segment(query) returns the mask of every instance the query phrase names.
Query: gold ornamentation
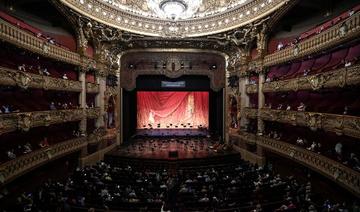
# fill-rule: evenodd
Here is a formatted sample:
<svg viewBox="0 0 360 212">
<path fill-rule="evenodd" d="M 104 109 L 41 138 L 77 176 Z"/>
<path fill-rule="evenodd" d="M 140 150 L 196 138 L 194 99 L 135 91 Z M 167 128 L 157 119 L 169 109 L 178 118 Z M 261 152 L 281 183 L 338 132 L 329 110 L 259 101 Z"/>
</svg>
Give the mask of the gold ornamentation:
<svg viewBox="0 0 360 212">
<path fill-rule="evenodd" d="M 23 113 L 18 116 L 18 128 L 24 131 L 28 131 L 31 128 L 32 124 L 32 120 L 31 113 Z"/>
<path fill-rule="evenodd" d="M 29 86 L 32 80 L 32 78 L 29 74 L 22 72 L 15 72 L 10 74 L 11 76 L 18 86 L 24 89 L 27 89 Z"/>
</svg>

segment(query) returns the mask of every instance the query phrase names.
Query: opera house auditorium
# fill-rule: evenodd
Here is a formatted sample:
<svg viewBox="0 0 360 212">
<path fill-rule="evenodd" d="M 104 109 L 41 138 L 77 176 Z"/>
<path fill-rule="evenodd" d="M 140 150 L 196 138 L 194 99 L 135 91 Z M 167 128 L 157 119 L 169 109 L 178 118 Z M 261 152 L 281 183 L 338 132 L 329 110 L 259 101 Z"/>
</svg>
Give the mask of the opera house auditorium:
<svg viewBox="0 0 360 212">
<path fill-rule="evenodd" d="M 0 212 L 230 212 L 360 212 L 360 0 L 0 0 Z"/>
</svg>

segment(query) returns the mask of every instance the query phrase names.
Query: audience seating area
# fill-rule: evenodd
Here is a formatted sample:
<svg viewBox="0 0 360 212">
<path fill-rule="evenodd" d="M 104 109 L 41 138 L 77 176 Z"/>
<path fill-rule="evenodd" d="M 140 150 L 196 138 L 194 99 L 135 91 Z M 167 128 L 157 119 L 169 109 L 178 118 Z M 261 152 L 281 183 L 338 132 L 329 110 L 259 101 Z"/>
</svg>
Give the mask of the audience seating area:
<svg viewBox="0 0 360 212">
<path fill-rule="evenodd" d="M 61 182 L 50 181 L 39 187 L 36 191 L 26 192 L 18 198 L 17 208 L 20 212 L 25 209 L 36 211 L 59 210 L 91 211 L 95 210 L 100 211 L 112 210 L 123 211 L 236 211 L 320 211 L 328 209 L 335 210 L 349 210 L 354 207 L 352 202 L 346 203 L 339 203 L 324 199 L 321 195 L 314 192 L 310 182 L 301 183 L 292 176 L 282 177 L 274 173 L 267 167 L 260 167 L 252 165 L 240 159 L 232 159 L 228 161 L 223 159 L 222 163 L 208 164 L 201 163 L 194 167 L 195 160 L 191 166 L 180 164 L 175 168 L 164 163 L 156 163 L 151 166 L 129 161 L 117 162 L 115 166 L 109 162 L 103 162 L 82 169 L 78 168 L 72 176 Z"/>
<path fill-rule="evenodd" d="M 344 12 L 341 14 L 333 18 L 332 19 L 319 24 L 315 27 L 308 30 L 302 33 L 298 36 L 294 38 L 286 38 L 279 40 L 277 40 L 276 46 L 274 45 L 270 45 L 269 48 L 269 53 L 273 53 L 277 50 L 281 50 L 290 46 L 295 45 L 298 43 L 310 38 L 324 31 L 325 31 L 331 27 L 347 19 L 351 16 L 356 13 L 360 11 L 360 5 L 358 5 L 353 8 L 349 10 Z"/>
</svg>

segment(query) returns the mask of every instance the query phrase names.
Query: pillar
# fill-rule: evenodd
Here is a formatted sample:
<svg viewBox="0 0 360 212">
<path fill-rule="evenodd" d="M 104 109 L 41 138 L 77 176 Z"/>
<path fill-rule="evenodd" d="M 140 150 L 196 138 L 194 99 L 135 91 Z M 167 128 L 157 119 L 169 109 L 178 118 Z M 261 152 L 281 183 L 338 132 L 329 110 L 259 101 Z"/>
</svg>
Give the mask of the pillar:
<svg viewBox="0 0 360 212">
<path fill-rule="evenodd" d="M 250 101 L 249 96 L 246 92 L 246 86 L 249 82 L 249 76 L 247 75 L 241 75 L 239 81 L 240 99 L 240 128 L 241 130 L 246 129 L 248 124 L 248 120 L 245 115 L 245 108 L 250 106 Z"/>
<path fill-rule="evenodd" d="M 100 113 L 99 116 L 96 121 L 96 126 L 97 128 L 106 126 L 105 125 L 105 104 L 105 100 L 106 82 L 106 78 L 105 74 L 101 73 L 97 73 L 96 76 L 96 80 L 99 86 L 99 92 L 96 96 L 95 102 L 95 106 L 99 108 L 100 109 Z"/>
<path fill-rule="evenodd" d="M 81 133 L 86 134 L 87 125 L 86 108 L 86 93 L 87 95 L 86 88 L 86 72 L 84 69 L 80 69 L 78 77 L 79 77 L 79 81 L 81 82 L 81 86 L 82 88 L 81 92 L 79 96 L 79 105 L 80 107 L 83 111 L 84 116 L 81 120 L 80 122 L 79 129 Z"/>
<path fill-rule="evenodd" d="M 264 71 L 260 71 L 259 74 L 258 92 L 258 127 L 257 131 L 258 135 L 263 135 L 265 129 L 264 128 L 264 122 L 260 117 L 261 113 L 261 109 L 265 106 L 265 96 L 263 91 L 263 87 L 265 80 L 265 73 Z"/>
</svg>

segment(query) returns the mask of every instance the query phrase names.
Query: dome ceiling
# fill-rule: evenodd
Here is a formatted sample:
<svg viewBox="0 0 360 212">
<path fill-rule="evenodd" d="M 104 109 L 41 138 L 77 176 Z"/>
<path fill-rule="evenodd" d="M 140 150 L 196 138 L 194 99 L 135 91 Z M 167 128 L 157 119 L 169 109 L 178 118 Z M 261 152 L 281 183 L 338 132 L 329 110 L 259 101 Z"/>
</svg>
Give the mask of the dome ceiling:
<svg viewBox="0 0 360 212">
<path fill-rule="evenodd" d="M 223 32 L 239 27 L 269 14 L 291 0 L 59 0 L 63 3 L 81 14 L 113 27 L 130 32 L 149 36 L 172 37 L 178 38 L 203 36 Z"/>
</svg>

